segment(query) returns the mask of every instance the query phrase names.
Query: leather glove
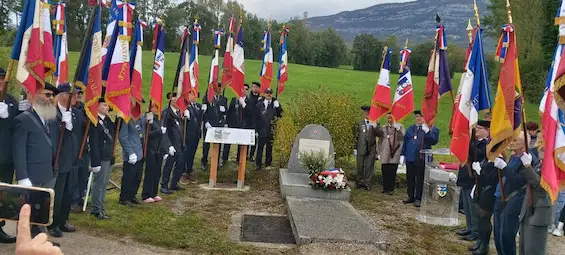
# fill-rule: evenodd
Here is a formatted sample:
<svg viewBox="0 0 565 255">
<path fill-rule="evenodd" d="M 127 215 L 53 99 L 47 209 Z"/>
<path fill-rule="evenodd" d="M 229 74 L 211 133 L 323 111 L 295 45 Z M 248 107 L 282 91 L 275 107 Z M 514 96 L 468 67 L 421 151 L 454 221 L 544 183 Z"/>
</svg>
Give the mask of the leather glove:
<svg viewBox="0 0 565 255">
<path fill-rule="evenodd" d="M 356 156 L 357 156 L 357 149 L 354 149 L 353 151 L 353 155 Z"/>
<path fill-rule="evenodd" d="M 204 111 L 204 113 L 207 109 L 207 104 L 203 104 L 202 107 L 202 111 Z"/>
<path fill-rule="evenodd" d="M 9 117 L 8 105 L 5 103 L 4 102 L 0 102 L 0 118 L 5 119 Z"/>
<path fill-rule="evenodd" d="M 240 97 L 239 100 L 239 101 L 243 108 L 245 108 L 247 104 L 246 105 L 245 98 L 244 97 Z"/>
<path fill-rule="evenodd" d="M 190 111 L 189 110 L 185 110 L 184 113 L 184 117 L 188 118 L 189 120 L 190 116 Z"/>
<path fill-rule="evenodd" d="M 278 100 L 275 100 L 273 104 L 275 108 L 279 108 L 280 106 L 280 102 L 279 104 Z"/>
<path fill-rule="evenodd" d="M 146 119 L 151 125 L 154 121 L 154 114 L 151 112 L 150 112 L 146 114 Z"/>
<path fill-rule="evenodd" d="M 165 154 L 163 157 L 163 160 L 166 160 L 168 158 L 169 154 Z"/>
<path fill-rule="evenodd" d="M 65 122 L 65 128 L 70 131 L 74 130 L 73 129 L 72 116 L 72 112 L 70 111 L 66 111 L 62 113 L 62 122 Z"/>
<path fill-rule="evenodd" d="M 404 156 L 400 156 L 399 163 L 400 165 L 404 165 L 405 163 L 405 157 Z"/>
<path fill-rule="evenodd" d="M 31 106 L 30 101 L 26 99 L 27 100 L 20 100 L 18 107 L 19 112 L 20 111 L 24 111 L 28 110 Z"/>
<path fill-rule="evenodd" d="M 174 156 L 176 152 L 175 148 L 172 146 L 171 145 L 168 149 L 168 150 L 170 156 Z"/>
<path fill-rule="evenodd" d="M 91 168 L 90 170 L 94 173 L 99 173 L 101 170 L 101 166 L 96 166 L 98 167 L 91 167 Z"/>
<path fill-rule="evenodd" d="M 133 165 L 134 164 L 136 163 L 138 159 L 137 158 L 136 154 L 135 153 L 130 155 L 129 156 L 128 163 Z"/>
<path fill-rule="evenodd" d="M 18 185 L 29 187 L 32 187 L 33 186 L 29 178 L 25 178 L 27 179 L 20 180 L 18 181 Z"/>
<path fill-rule="evenodd" d="M 494 166 L 497 168 L 501 170 L 505 168 L 507 165 L 507 164 L 504 160 L 500 158 L 496 158 L 494 162 Z"/>
<path fill-rule="evenodd" d="M 401 125 L 398 123 L 394 123 L 393 125 L 396 130 L 399 131 L 401 130 Z"/>
<path fill-rule="evenodd" d="M 473 162 L 472 165 L 472 169 L 478 174 L 476 175 L 480 175 L 481 171 L 481 166 L 479 162 Z"/>
<path fill-rule="evenodd" d="M 426 133 L 427 133 L 431 130 L 430 129 L 427 124 L 425 124 L 422 126 L 422 130 Z"/>
<path fill-rule="evenodd" d="M 220 106 L 219 108 L 221 113 L 222 111 L 222 113 L 226 111 L 226 108 L 224 106 Z"/>
<path fill-rule="evenodd" d="M 166 134 L 167 128 L 165 127 L 161 127 L 162 134 Z"/>
<path fill-rule="evenodd" d="M 207 121 L 205 125 L 206 129 L 208 129 L 212 127 L 210 123 L 208 122 Z"/>
<path fill-rule="evenodd" d="M 520 158 L 524 166 L 531 166 L 532 160 L 532 155 L 528 153 L 524 153 L 521 157 L 522 158 Z"/>
</svg>

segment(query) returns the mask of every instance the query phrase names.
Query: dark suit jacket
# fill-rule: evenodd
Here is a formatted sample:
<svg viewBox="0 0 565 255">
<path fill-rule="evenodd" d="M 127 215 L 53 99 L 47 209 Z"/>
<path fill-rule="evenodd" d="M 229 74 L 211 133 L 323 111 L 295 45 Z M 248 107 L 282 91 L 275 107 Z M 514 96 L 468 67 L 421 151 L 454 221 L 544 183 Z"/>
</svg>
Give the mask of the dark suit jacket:
<svg viewBox="0 0 565 255">
<path fill-rule="evenodd" d="M 63 141 L 61 147 L 61 151 L 59 157 L 58 168 L 59 166 L 58 173 L 67 173 L 71 171 L 76 164 L 78 160 L 78 155 L 84 132 L 84 127 L 85 119 L 83 113 L 79 110 L 75 108 L 70 108 L 72 109 L 72 113 L 73 131 L 70 131 L 65 128 L 62 134 L 58 134 L 63 136 Z M 62 118 L 62 114 L 58 107 L 57 116 L 57 122 L 61 123 Z"/>
<path fill-rule="evenodd" d="M 481 173 L 478 177 L 478 184 L 477 191 L 479 195 L 478 197 L 480 210 L 481 209 L 491 213 L 493 212 L 495 198 L 494 196 L 498 182 L 498 169 L 495 167 L 493 162 L 486 162 L 486 160 L 482 163 L 482 167 Z"/>
<path fill-rule="evenodd" d="M 21 180 L 29 178 L 33 185 L 51 182 L 54 177 L 53 162 L 57 147 L 59 126 L 56 121 L 46 122 L 50 129 L 48 134 L 45 127 L 38 126 L 34 120 L 40 125 L 44 125 L 36 112 L 32 110 L 29 112 L 25 112 L 19 115 L 14 119 L 15 127 L 12 142 L 14 166 L 17 180 Z"/>
<path fill-rule="evenodd" d="M 188 121 L 186 128 L 186 144 L 192 144 L 200 140 L 202 133 L 202 125 L 203 117 L 202 106 L 196 102 L 194 107 L 189 103 L 188 109 L 190 112 L 190 118 Z"/>
<path fill-rule="evenodd" d="M 376 139 L 378 136 L 381 137 L 384 135 L 379 123 L 376 128 L 370 126 L 368 129 L 365 120 L 362 120 L 357 123 L 355 130 L 355 138 L 356 136 L 355 144 L 354 148 L 358 150 L 357 151 L 358 155 L 368 155 L 371 153 L 376 154 L 376 146 L 377 142 Z"/>
<path fill-rule="evenodd" d="M 472 142 L 469 146 L 469 152 L 468 163 L 464 165 L 460 166 L 458 173 L 457 186 L 467 189 L 471 189 L 475 184 L 475 177 L 476 173 L 471 168 L 471 175 L 469 175 L 469 166 L 472 166 L 472 162 L 482 162 L 486 157 L 486 148 L 488 144 L 488 139 L 484 139 L 480 141 L 476 141 Z"/>
<path fill-rule="evenodd" d="M 161 150 L 160 146 L 162 139 L 163 136 L 161 128 L 162 126 L 162 121 L 157 118 L 159 117 L 155 116 L 154 119 L 153 123 L 150 124 L 148 139 L 147 150 L 148 153 L 157 154 Z"/>
<path fill-rule="evenodd" d="M 18 103 L 11 94 L 5 94 L 4 101 L 8 106 L 8 110 L 9 116 L 5 119 L 0 119 L 0 142 L 0 160 L 0 164 L 9 163 L 13 163 L 12 145 L 11 143 L 14 130 L 14 118 L 20 113 L 18 110 Z"/>
<path fill-rule="evenodd" d="M 231 100 L 227 115 L 227 123 L 230 128 L 243 128 L 244 126 L 244 120 L 245 110 L 237 98 L 233 97 Z"/>
<path fill-rule="evenodd" d="M 163 119 L 165 122 L 165 126 L 167 129 L 167 135 L 171 144 L 177 152 L 182 152 L 182 141 L 183 133 L 181 132 L 183 123 L 180 115 L 184 114 L 179 111 L 176 114 L 171 107 L 166 108 L 163 113 Z"/>
<path fill-rule="evenodd" d="M 275 98 L 273 98 L 270 104 L 266 108 L 264 104 L 264 99 L 259 100 L 259 101 L 256 105 L 256 110 L 255 115 L 256 125 L 255 129 L 259 136 L 259 138 L 266 138 L 273 139 L 275 130 L 274 129 L 275 122 L 276 118 L 282 117 L 283 110 L 281 106 L 277 108 L 274 107 Z"/>
<path fill-rule="evenodd" d="M 532 167 L 527 168 L 523 167 L 522 174 L 528 183 L 528 185 L 522 206 L 520 216 L 520 221 L 533 226 L 549 227 L 552 223 L 552 217 L 553 207 L 547 193 L 540 184 L 540 179 L 542 163 L 542 159 L 532 163 Z M 534 156 L 534 162 L 537 153 L 537 149 L 531 149 L 535 150 Z"/>
<path fill-rule="evenodd" d="M 223 96 L 216 96 L 212 101 L 208 103 L 207 108 L 204 114 L 204 123 L 209 122 L 211 126 L 216 127 L 224 127 L 225 121 L 225 117 L 227 114 L 228 106 L 227 102 L 227 98 Z M 224 109 L 224 112 L 221 111 L 221 105 Z"/>
<path fill-rule="evenodd" d="M 258 95 L 253 95 L 253 93 L 250 93 L 245 99 L 247 105 L 245 109 L 244 118 L 244 127 L 248 129 L 255 129 L 255 121 L 256 123 L 255 116 L 258 101 L 260 100 L 260 96 Z"/>
<path fill-rule="evenodd" d="M 91 166 L 96 167 L 101 165 L 101 161 L 111 161 L 113 157 L 113 148 L 114 140 L 116 139 L 115 134 L 116 125 L 114 123 L 109 117 L 105 117 L 103 121 L 104 127 L 99 123 L 96 127 L 92 123 L 89 132 L 89 141 L 91 149 L 90 153 L 91 159 Z M 98 117 L 100 123 L 102 118 Z M 125 125 L 125 122 L 121 123 Z M 107 135 L 105 130 L 107 130 Z"/>
</svg>

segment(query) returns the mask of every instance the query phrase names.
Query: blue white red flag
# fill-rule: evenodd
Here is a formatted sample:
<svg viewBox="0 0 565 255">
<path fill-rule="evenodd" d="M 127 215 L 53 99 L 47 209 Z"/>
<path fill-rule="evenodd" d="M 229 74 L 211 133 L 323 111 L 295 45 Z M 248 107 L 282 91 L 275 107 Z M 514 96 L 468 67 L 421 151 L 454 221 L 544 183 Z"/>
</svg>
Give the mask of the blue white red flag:
<svg viewBox="0 0 565 255">
<path fill-rule="evenodd" d="M 143 83 L 142 76 L 143 53 L 142 49 L 143 43 L 143 32 L 147 25 L 146 23 L 138 19 L 135 26 L 134 39 L 132 42 L 131 49 L 130 59 L 131 67 L 130 71 L 131 73 L 131 89 L 130 93 L 133 105 L 132 107 L 131 114 L 132 118 L 136 120 L 140 118 L 142 111 L 141 107 L 142 105 L 142 91 Z"/>
<path fill-rule="evenodd" d="M 270 85 L 273 77 L 273 51 L 271 45 L 271 36 L 270 25 L 264 32 L 264 36 L 262 42 L 263 44 L 262 49 L 264 52 L 262 67 L 260 73 L 261 81 L 260 94 L 263 94 L 265 90 L 271 87 Z"/>
<path fill-rule="evenodd" d="M 215 30 L 214 37 L 214 43 L 215 51 L 211 64 L 210 74 L 207 92 L 207 96 L 208 102 L 212 102 L 213 97 L 214 99 L 215 90 L 218 86 L 219 68 L 219 50 L 221 46 L 221 36 L 223 35 L 223 31 L 219 28 Z"/>
<path fill-rule="evenodd" d="M 390 61 L 392 49 L 385 46 L 383 50 L 383 59 L 379 75 L 379 79 L 377 83 L 372 101 L 370 110 L 369 115 L 369 121 L 373 123 L 377 122 L 382 116 L 388 112 L 391 107 L 390 86 L 390 72 L 391 66 Z"/>
<path fill-rule="evenodd" d="M 56 71 L 54 75 L 56 79 L 55 85 L 58 86 L 63 83 L 68 82 L 69 75 L 68 68 L 68 55 L 67 32 L 66 19 L 65 15 L 66 11 L 66 2 L 60 2 L 56 4 L 54 11 L 55 11 L 53 25 L 55 32 L 54 47 L 56 63 Z"/>
<path fill-rule="evenodd" d="M 222 69 L 223 69 L 222 73 L 222 83 L 224 88 L 230 86 L 231 86 L 234 68 L 233 67 L 233 62 L 232 53 L 234 50 L 234 39 L 233 34 L 235 26 L 235 20 L 232 16 L 229 20 L 229 26 L 226 45 L 223 64 Z"/>
<path fill-rule="evenodd" d="M 105 85 L 108 75 L 112 57 L 118 36 L 117 28 L 116 24 L 119 17 L 119 12 L 118 5 L 116 0 L 105 0 L 107 1 L 102 1 L 108 9 L 108 18 L 102 51 L 101 50 L 103 67 L 102 74 L 103 75 L 102 79 Z"/>
<path fill-rule="evenodd" d="M 285 85 L 288 80 L 288 52 L 287 37 L 290 30 L 290 28 L 285 26 L 283 26 L 283 30 L 279 33 L 281 34 L 280 41 L 280 57 L 279 61 L 278 80 L 278 95 L 282 94 L 282 93 L 285 89 Z"/>
<path fill-rule="evenodd" d="M 197 97 L 199 89 L 199 78 L 200 80 L 199 73 L 199 42 L 201 27 L 196 19 L 193 25 L 193 41 L 191 51 L 189 68 L 190 76 L 191 93 Z"/>
<path fill-rule="evenodd" d="M 189 64 L 190 57 L 189 53 L 190 35 L 188 28 L 185 28 L 182 37 L 182 43 L 178 67 L 178 80 L 176 84 L 177 86 L 177 93 L 178 97 L 177 104 L 180 110 L 180 112 L 184 112 L 187 108 L 189 104 L 189 96 L 191 92 L 190 75 L 190 62 Z"/>
<path fill-rule="evenodd" d="M 237 35 L 236 43 L 234 48 L 233 61 L 233 65 L 234 65 L 232 82 L 231 86 L 234 90 L 238 97 L 245 97 L 244 82 L 245 78 L 244 67 L 244 30 L 241 22 L 240 24 Z"/>
<path fill-rule="evenodd" d="M 165 34 L 163 26 L 161 25 L 158 31 L 157 42 L 154 62 L 152 80 L 151 85 L 150 96 L 152 104 L 156 106 L 158 112 L 158 116 L 160 116 L 162 111 L 163 101 L 164 80 L 165 60 Z"/>
<path fill-rule="evenodd" d="M 400 70 L 401 74 L 399 78 L 398 85 L 395 94 L 393 104 L 391 109 L 391 113 L 393 117 L 396 121 L 400 121 L 413 112 L 414 108 L 414 99 L 413 84 L 410 70 L 408 65 L 409 57 L 412 51 L 406 47 L 400 52 Z"/>
</svg>

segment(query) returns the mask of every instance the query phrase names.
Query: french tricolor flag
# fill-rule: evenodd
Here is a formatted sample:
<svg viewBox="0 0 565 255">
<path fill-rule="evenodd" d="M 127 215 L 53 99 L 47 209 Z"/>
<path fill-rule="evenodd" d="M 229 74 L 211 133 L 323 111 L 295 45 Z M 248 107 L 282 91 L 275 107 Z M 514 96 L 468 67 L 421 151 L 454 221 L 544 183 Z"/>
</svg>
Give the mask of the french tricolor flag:
<svg viewBox="0 0 565 255">
<path fill-rule="evenodd" d="M 179 60 L 178 69 L 177 93 L 178 97 L 177 104 L 180 110 L 180 112 L 184 112 L 187 108 L 189 104 L 189 96 L 191 92 L 189 61 L 190 57 L 188 49 L 190 42 L 190 34 L 187 27 L 185 29 L 182 38 L 182 46 Z"/>
<path fill-rule="evenodd" d="M 264 55 L 263 60 L 262 67 L 260 72 L 261 82 L 260 94 L 263 94 L 266 89 L 269 88 L 273 77 L 273 51 L 271 45 L 271 35 L 270 28 L 267 28 L 264 33 L 263 44 Z"/>
<path fill-rule="evenodd" d="M 143 43 L 143 32 L 147 25 L 146 23 L 138 19 L 135 27 L 134 38 L 132 42 L 131 57 L 130 63 L 133 63 L 131 70 L 131 89 L 130 93 L 134 106 L 132 107 L 131 114 L 132 118 L 136 120 L 140 118 L 142 110 L 141 108 L 142 104 L 142 88 L 143 84 L 142 75 L 142 66 L 143 62 L 142 59 L 143 53 L 142 49 Z"/>
<path fill-rule="evenodd" d="M 244 30 L 242 24 L 240 24 L 237 35 L 236 43 L 234 48 L 233 61 L 234 66 L 232 83 L 232 87 L 239 98 L 240 97 L 245 97 L 244 82 L 245 78 L 244 67 Z"/>
<path fill-rule="evenodd" d="M 223 67 L 222 82 L 224 87 L 229 86 L 231 87 L 233 72 L 233 62 L 232 53 L 234 49 L 234 42 L 233 33 L 235 26 L 235 20 L 232 16 L 229 20 L 229 27 L 225 51 L 224 56 Z"/>
<path fill-rule="evenodd" d="M 158 31 L 157 41 L 154 64 L 153 69 L 153 73 L 151 85 L 150 97 L 153 103 L 157 108 L 159 117 L 161 115 L 162 109 L 164 82 L 165 58 L 165 52 L 164 48 L 165 42 L 165 35 L 163 26 L 161 25 Z"/>
<path fill-rule="evenodd" d="M 55 13 L 53 22 L 55 31 L 55 38 L 54 42 L 56 63 L 57 63 L 55 75 L 56 79 L 55 85 L 58 86 L 63 83 L 68 82 L 68 46 L 67 41 L 66 20 L 65 16 L 66 2 L 58 2 L 55 8 Z"/>
<path fill-rule="evenodd" d="M 374 123 L 380 119 L 384 114 L 388 112 L 391 106 L 390 89 L 390 72 L 391 66 L 390 61 L 392 50 L 386 46 L 385 46 L 383 50 L 383 60 L 380 71 L 379 75 L 379 79 L 375 89 L 374 95 L 372 100 L 371 107 L 369 114 L 369 120 Z"/>
<path fill-rule="evenodd" d="M 218 87 L 219 67 L 219 50 L 221 46 L 221 37 L 224 31 L 219 28 L 215 30 L 214 39 L 215 49 L 215 53 L 211 62 L 211 66 L 207 95 L 208 102 L 212 102 L 214 95 L 214 90 Z"/>
<path fill-rule="evenodd" d="M 201 26 L 196 19 L 193 26 L 193 42 L 191 50 L 190 61 L 189 67 L 190 77 L 191 93 L 196 96 L 198 95 L 199 87 L 199 49 L 199 42 Z"/>
<path fill-rule="evenodd" d="M 116 24 L 119 17 L 119 10 L 117 5 L 116 0 L 108 0 L 106 1 L 102 1 L 103 6 L 107 7 L 109 9 L 108 22 L 107 20 L 106 30 L 102 50 L 101 49 L 102 63 L 104 64 L 103 75 L 103 81 L 107 81 L 107 79 L 109 68 L 111 62 L 111 55 L 113 53 L 114 49 L 117 39 Z M 108 55 L 110 56 L 106 61 Z"/>
<path fill-rule="evenodd" d="M 414 97 L 413 84 L 410 71 L 408 64 L 410 54 L 411 50 L 406 47 L 400 53 L 401 58 L 400 61 L 400 70 L 401 74 L 399 78 L 398 85 L 395 94 L 393 104 L 391 109 L 391 113 L 393 117 L 396 121 L 400 121 L 413 112 L 414 108 Z"/>
<path fill-rule="evenodd" d="M 277 96 L 283 92 L 285 88 L 285 84 L 288 80 L 288 57 L 287 38 L 289 30 L 289 28 L 285 26 L 281 32 L 280 31 L 281 36 L 280 41 L 280 58 L 279 62 L 278 81 L 278 87 Z"/>
</svg>

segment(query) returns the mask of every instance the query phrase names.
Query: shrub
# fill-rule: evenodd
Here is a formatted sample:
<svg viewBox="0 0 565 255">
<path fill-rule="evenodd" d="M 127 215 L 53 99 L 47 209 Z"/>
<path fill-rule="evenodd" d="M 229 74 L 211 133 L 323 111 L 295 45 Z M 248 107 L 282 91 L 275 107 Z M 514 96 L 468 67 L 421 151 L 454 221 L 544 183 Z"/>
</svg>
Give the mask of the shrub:
<svg viewBox="0 0 565 255">
<path fill-rule="evenodd" d="M 283 117 L 277 120 L 276 124 L 274 146 L 275 153 L 279 155 L 279 163 L 281 167 L 287 163 L 290 157 L 290 155 L 295 138 L 299 131 L 296 126 L 293 117 L 293 113 L 290 111 L 284 113 Z"/>
<path fill-rule="evenodd" d="M 326 169 L 329 167 L 329 159 L 326 154 L 322 149 L 318 151 L 314 151 L 304 152 L 300 153 L 300 164 L 302 168 L 308 170 L 310 176 Z"/>
</svg>

